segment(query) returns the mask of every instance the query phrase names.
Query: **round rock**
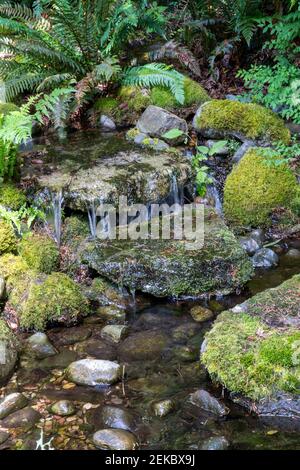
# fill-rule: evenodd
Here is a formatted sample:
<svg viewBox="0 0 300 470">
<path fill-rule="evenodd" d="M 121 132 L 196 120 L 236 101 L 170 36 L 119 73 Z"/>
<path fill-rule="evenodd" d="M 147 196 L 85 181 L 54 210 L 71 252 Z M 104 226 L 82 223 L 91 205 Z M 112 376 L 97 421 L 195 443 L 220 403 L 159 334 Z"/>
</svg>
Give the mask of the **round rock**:
<svg viewBox="0 0 300 470">
<path fill-rule="evenodd" d="M 128 331 L 128 327 L 124 325 L 107 325 L 102 329 L 101 334 L 101 338 L 109 340 L 115 343 L 119 343 L 126 335 Z"/>
<path fill-rule="evenodd" d="M 50 409 L 53 414 L 60 416 L 70 416 L 74 414 L 75 413 L 75 409 L 71 401 L 65 400 L 61 400 L 56 402 L 52 405 Z"/>
<path fill-rule="evenodd" d="M 170 399 L 167 399 L 160 401 L 153 404 L 153 408 L 155 415 L 155 416 L 162 417 L 166 416 L 168 414 L 172 411 L 173 411 L 175 407 L 175 403 Z"/>
<path fill-rule="evenodd" d="M 96 447 L 102 450 L 135 450 L 138 446 L 138 442 L 135 436 L 130 432 L 125 430 L 119 429 L 104 429 L 96 432 L 93 436 L 93 441 Z"/>
<path fill-rule="evenodd" d="M 268 248 L 263 248 L 258 250 L 255 254 L 252 259 L 253 266 L 256 268 L 270 268 L 277 265 L 279 261 L 279 258 L 277 254 L 272 250 Z"/>
<path fill-rule="evenodd" d="M 50 342 L 46 334 L 41 332 L 37 332 L 28 338 L 26 342 L 26 352 L 38 359 L 42 359 L 56 355 L 58 351 L 54 347 Z"/>
<path fill-rule="evenodd" d="M 115 362 L 105 360 L 91 359 L 83 359 L 78 361 L 71 363 L 67 369 L 67 375 L 70 381 L 80 385 L 87 385 L 91 386 L 112 384 L 118 381 L 120 377 L 121 373 L 121 368 L 119 364 Z"/>
<path fill-rule="evenodd" d="M 2 399 L 0 401 L 0 419 L 3 419 L 10 414 L 26 406 L 28 401 L 26 397 L 21 393 L 13 393 L 6 396 Z"/>
<path fill-rule="evenodd" d="M 192 308 L 190 312 L 193 319 L 197 322 L 204 322 L 209 320 L 213 318 L 213 312 L 207 308 L 200 306 L 196 306 Z"/>
<path fill-rule="evenodd" d="M 111 428 L 124 429 L 122 430 L 132 431 L 134 428 L 134 419 L 132 415 L 127 411 L 117 407 L 113 406 L 105 406 L 102 410 L 102 419 L 103 425 Z"/>
</svg>

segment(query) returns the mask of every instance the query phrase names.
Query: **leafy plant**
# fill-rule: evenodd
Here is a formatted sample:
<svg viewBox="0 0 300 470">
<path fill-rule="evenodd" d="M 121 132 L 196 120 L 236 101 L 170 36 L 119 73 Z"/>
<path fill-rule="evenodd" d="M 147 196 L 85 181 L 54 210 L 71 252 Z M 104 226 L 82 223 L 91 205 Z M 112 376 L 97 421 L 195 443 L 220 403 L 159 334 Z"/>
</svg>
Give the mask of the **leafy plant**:
<svg viewBox="0 0 300 470">
<path fill-rule="evenodd" d="M 291 119 L 296 123 L 300 123 L 299 92 L 300 76 L 300 72 L 297 59 L 300 49 L 298 42 L 300 26 L 300 6 L 293 2 L 296 9 L 285 15 L 265 18 L 259 24 L 264 34 L 269 34 L 270 40 L 266 42 L 264 47 L 273 55 L 273 62 L 269 65 L 252 65 L 249 70 L 243 70 L 239 71 L 238 76 L 244 79 L 245 84 L 249 90 L 248 96 L 253 100 L 278 111 L 284 118 Z"/>
<path fill-rule="evenodd" d="M 45 220 L 45 216 L 44 212 L 37 208 L 33 206 L 28 206 L 24 205 L 17 211 L 8 210 L 0 205 L 0 219 L 4 220 L 10 223 L 20 236 L 23 230 L 22 227 L 24 225 L 29 229 L 31 228 L 34 222 L 38 219 L 43 221 Z"/>
<path fill-rule="evenodd" d="M 110 82 L 116 81 L 131 85 L 136 85 L 148 87 L 159 84 L 170 88 L 179 102 L 183 102 L 183 76 L 168 66 L 161 64 L 149 64 L 143 67 L 126 67 L 126 53 L 131 40 L 136 39 L 138 35 L 164 35 L 165 8 L 147 0 L 54 0 L 50 2 L 39 2 L 47 6 L 47 19 L 28 7 L 6 3 L 0 6 L 0 51 L 6 54 L 0 61 L 1 68 L 0 77 L 5 83 L 6 99 L 11 100 L 16 96 L 26 91 L 41 93 L 62 87 L 67 88 L 72 84 L 77 83 L 75 95 L 77 110 L 95 94 L 103 93 Z M 119 56 L 125 62 L 125 68 L 119 65 Z"/>
</svg>

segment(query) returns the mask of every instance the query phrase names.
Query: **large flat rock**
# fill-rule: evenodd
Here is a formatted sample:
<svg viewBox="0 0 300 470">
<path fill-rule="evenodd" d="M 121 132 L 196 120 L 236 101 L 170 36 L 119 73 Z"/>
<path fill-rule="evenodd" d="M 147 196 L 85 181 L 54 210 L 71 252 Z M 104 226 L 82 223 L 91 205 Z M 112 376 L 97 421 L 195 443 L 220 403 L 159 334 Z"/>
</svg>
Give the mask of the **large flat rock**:
<svg viewBox="0 0 300 470">
<path fill-rule="evenodd" d="M 204 245 L 202 249 L 188 250 L 183 240 L 150 240 L 106 240 L 86 241 L 79 250 L 78 255 L 82 262 L 96 271 L 102 276 L 133 291 L 141 291 L 159 297 L 199 296 L 205 294 L 229 293 L 246 283 L 252 275 L 252 267 L 246 253 L 220 217 L 212 210 L 207 210 L 205 218 L 205 224 Z"/>
<path fill-rule="evenodd" d="M 33 151 L 38 153 L 38 158 L 35 154 L 26 156 L 21 178 L 33 180 L 36 188 L 35 192 L 46 202 L 52 201 L 53 193 L 63 192 L 63 205 L 72 209 L 85 212 L 92 205 L 100 202 L 118 205 L 119 196 L 128 196 L 128 203 L 147 203 L 165 200 L 174 193 L 174 188 L 188 187 L 193 193 L 193 172 L 189 159 L 175 152 L 156 152 L 152 150 L 146 150 L 127 142 L 121 135 L 102 135 L 97 131 L 87 131 L 68 136 L 65 141 L 61 142 L 52 137 L 33 147 Z"/>
</svg>

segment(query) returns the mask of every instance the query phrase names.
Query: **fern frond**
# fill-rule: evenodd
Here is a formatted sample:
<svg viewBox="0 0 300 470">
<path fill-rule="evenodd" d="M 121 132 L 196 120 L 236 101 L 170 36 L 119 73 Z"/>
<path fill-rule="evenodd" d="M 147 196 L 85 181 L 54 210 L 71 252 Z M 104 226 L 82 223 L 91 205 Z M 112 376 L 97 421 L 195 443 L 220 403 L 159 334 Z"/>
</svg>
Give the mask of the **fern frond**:
<svg viewBox="0 0 300 470">
<path fill-rule="evenodd" d="M 185 99 L 184 88 L 184 76 L 169 66 L 157 63 L 147 64 L 147 65 L 129 68 L 124 74 L 123 83 L 126 85 L 130 85 L 148 88 L 155 86 L 160 86 L 169 88 L 175 98 L 180 104 L 184 104 Z"/>
</svg>

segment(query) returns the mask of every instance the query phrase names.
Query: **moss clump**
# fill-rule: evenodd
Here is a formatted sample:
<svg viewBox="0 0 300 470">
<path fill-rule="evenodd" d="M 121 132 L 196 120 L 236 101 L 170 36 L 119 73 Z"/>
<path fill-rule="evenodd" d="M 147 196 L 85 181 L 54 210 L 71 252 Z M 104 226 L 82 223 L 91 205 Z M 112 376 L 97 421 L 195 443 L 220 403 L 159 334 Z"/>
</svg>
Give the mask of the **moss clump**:
<svg viewBox="0 0 300 470">
<path fill-rule="evenodd" d="M 284 126 L 284 121 L 271 111 L 259 105 L 251 103 L 241 103 L 237 101 L 225 100 L 213 100 L 203 106 L 199 115 L 195 117 L 195 125 L 197 129 L 213 129 L 219 132 L 238 132 L 252 139 L 260 139 L 264 141 L 281 141 L 287 144 L 290 142 L 290 131 Z"/>
<path fill-rule="evenodd" d="M 199 105 L 210 100 L 210 97 L 206 91 L 201 85 L 187 77 L 186 77 L 184 81 L 184 86 L 185 100 L 183 106 L 178 103 L 169 89 L 161 87 L 153 87 L 150 94 L 151 104 L 161 107 L 166 108 L 176 108 L 184 106 Z"/>
<path fill-rule="evenodd" d="M 37 271 L 49 274 L 54 271 L 58 268 L 59 260 L 59 251 L 56 243 L 51 238 L 46 235 L 32 233 L 24 236 L 18 247 L 19 253 L 21 256 L 27 263 L 30 268 Z"/>
<path fill-rule="evenodd" d="M 53 273 L 48 276 L 37 277 L 29 275 L 20 279 L 13 289 L 9 298 L 10 305 L 15 308 L 19 315 L 20 327 L 30 331 L 31 329 L 43 331 L 49 323 L 60 323 L 68 326 L 77 323 L 80 318 L 87 315 L 88 311 L 88 301 L 81 293 L 78 285 L 66 275 L 62 273 Z"/>
<path fill-rule="evenodd" d="M 11 103 L 0 103 L 0 114 L 4 115 L 4 116 L 14 111 L 17 111 L 19 109 L 15 104 Z"/>
<path fill-rule="evenodd" d="M 73 246 L 84 239 L 90 235 L 89 227 L 86 220 L 81 217 L 76 216 L 72 216 L 65 219 L 62 232 L 62 243 L 67 245 L 71 245 Z"/>
<path fill-rule="evenodd" d="M 136 87 L 130 86 L 122 86 L 119 91 L 118 96 L 121 103 L 126 103 L 128 107 L 128 111 L 139 112 L 144 110 L 147 106 L 151 104 L 151 99 L 150 101 L 149 93 L 147 90 Z"/>
<path fill-rule="evenodd" d="M 26 262 L 22 257 L 11 254 L 6 254 L 0 257 L 0 272 L 3 277 L 9 282 L 15 278 L 20 276 L 29 270 L 29 268 Z"/>
<path fill-rule="evenodd" d="M 26 196 L 22 191 L 11 184 L 5 184 L 0 187 L 0 205 L 12 210 L 17 210 L 21 208 L 26 202 Z"/>
<path fill-rule="evenodd" d="M 114 116 L 119 110 L 118 111 L 119 105 L 119 103 L 117 99 L 112 97 L 102 97 L 97 100 L 94 105 L 94 109 L 97 111 L 101 112 L 103 114 L 110 116 Z"/>
<path fill-rule="evenodd" d="M 292 329 L 283 331 L 278 331 L 269 327 L 258 319 L 247 314 L 235 314 L 231 312 L 223 312 L 216 321 L 212 329 L 206 336 L 207 345 L 201 359 L 211 376 L 231 391 L 240 393 L 254 400 L 271 396 L 279 391 L 298 392 L 300 383 L 300 367 L 294 363 L 295 346 L 300 339 L 300 332 Z"/>
<path fill-rule="evenodd" d="M 15 252 L 17 247 L 17 237 L 16 239 L 15 233 L 12 227 L 8 222 L 2 221 L 0 219 L 0 255 L 5 254 L 3 253 Z"/>
<path fill-rule="evenodd" d="M 260 154 L 258 150 L 250 149 L 237 166 L 236 165 L 226 180 L 224 191 L 224 211 L 226 219 L 231 223 L 238 226 L 269 226 L 271 222 L 269 215 L 278 207 L 291 208 L 293 200 L 297 192 L 297 182 L 295 177 L 289 167 L 284 163 L 278 166 L 271 166 L 267 164 L 265 158 Z"/>
</svg>

